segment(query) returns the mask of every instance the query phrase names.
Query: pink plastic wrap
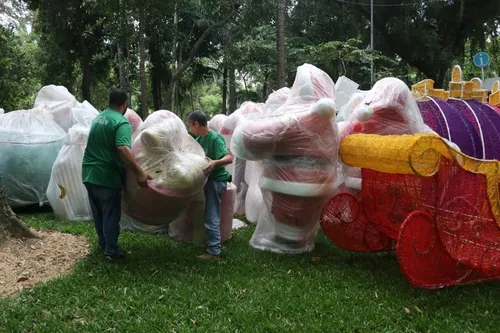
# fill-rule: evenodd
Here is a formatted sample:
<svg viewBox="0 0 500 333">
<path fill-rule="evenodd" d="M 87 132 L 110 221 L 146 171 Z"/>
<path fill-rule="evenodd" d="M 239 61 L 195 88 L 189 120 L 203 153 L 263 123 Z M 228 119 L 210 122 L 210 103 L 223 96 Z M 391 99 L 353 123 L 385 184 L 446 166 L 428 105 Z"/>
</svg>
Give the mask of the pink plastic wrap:
<svg viewBox="0 0 500 333">
<path fill-rule="evenodd" d="M 262 193 L 259 184 L 262 177 L 262 165 L 261 161 L 245 161 L 246 165 L 245 170 L 245 183 L 248 187 L 246 194 L 244 203 L 245 207 L 244 211 L 248 221 L 254 224 L 258 222 L 261 213 L 265 208 Z M 264 114 L 270 114 L 274 112 L 280 107 L 285 104 L 291 93 L 291 89 L 285 87 L 271 93 L 266 100 L 264 107 Z"/>
<path fill-rule="evenodd" d="M 175 115 L 168 111 L 157 111 L 148 117 L 140 127 L 140 133 L 133 143 L 132 149 L 136 158 L 141 166 L 153 179 L 147 188 L 139 188 L 135 176 L 131 171 L 127 169 L 125 186 L 122 204 L 122 210 L 130 217 L 144 224 L 157 225 L 165 224 L 173 221 L 184 211 L 194 196 L 202 190 L 206 181 L 203 171 L 207 164 L 203 149 L 188 133 L 182 121 Z"/>
<path fill-rule="evenodd" d="M 226 140 L 226 143 L 229 149 L 233 130 L 240 124 L 251 119 L 258 117 L 264 113 L 264 104 L 260 103 L 256 103 L 249 101 L 243 102 L 240 108 L 230 115 L 227 118 L 223 123 L 220 132 Z M 234 213 L 241 214 L 245 214 L 245 199 L 248 187 L 248 185 L 244 181 L 244 177 L 246 165 L 246 161 L 243 160 L 236 157 L 232 165 L 227 167 L 228 171 L 232 174 L 232 181 L 237 189 L 236 204 L 235 202 Z"/>
<path fill-rule="evenodd" d="M 260 216 L 256 230 L 250 242 L 253 247 L 272 251 L 294 253 L 311 251 L 314 247 L 314 241 L 318 228 L 318 222 L 322 206 L 335 191 L 339 143 L 338 130 L 335 118 L 334 84 L 328 75 L 312 65 L 306 64 L 298 67 L 296 78 L 289 97 L 284 105 L 273 112 L 267 113 L 257 119 L 245 122 L 235 129 L 231 142 L 231 150 L 236 156 L 247 160 L 262 161 L 263 173 L 260 184 L 265 204 L 265 208 Z"/>
<path fill-rule="evenodd" d="M 135 111 L 131 109 L 127 109 L 127 110 L 124 115 L 124 116 L 129 122 L 132 128 L 132 135 L 134 139 L 137 134 L 139 129 L 143 122 L 141 118 Z"/>
<path fill-rule="evenodd" d="M 220 133 L 223 124 L 228 117 L 226 115 L 222 114 L 218 114 L 214 116 L 211 119 L 208 124 L 209 128 L 210 128 L 219 133 Z"/>
<path fill-rule="evenodd" d="M 345 122 L 339 126 L 341 140 L 348 135 L 359 133 L 387 135 L 409 134 L 424 133 L 431 133 L 432 131 L 425 125 L 417 104 L 413 97 L 411 92 L 407 85 L 402 81 L 396 78 L 385 78 L 376 82 L 372 89 L 366 93 L 364 97 L 353 110 L 350 114 L 347 112 Z M 361 188 L 361 174 L 360 169 L 348 167 L 344 167 L 345 185 L 352 192 L 358 192 Z"/>
<path fill-rule="evenodd" d="M 377 82 L 353 111 L 346 119 L 347 126 L 341 134 L 341 138 L 354 133 L 365 133 L 372 134 L 389 135 L 417 133 L 424 133 L 426 129 L 417 105 L 408 86 L 402 81 L 396 78 L 384 78 Z"/>
</svg>

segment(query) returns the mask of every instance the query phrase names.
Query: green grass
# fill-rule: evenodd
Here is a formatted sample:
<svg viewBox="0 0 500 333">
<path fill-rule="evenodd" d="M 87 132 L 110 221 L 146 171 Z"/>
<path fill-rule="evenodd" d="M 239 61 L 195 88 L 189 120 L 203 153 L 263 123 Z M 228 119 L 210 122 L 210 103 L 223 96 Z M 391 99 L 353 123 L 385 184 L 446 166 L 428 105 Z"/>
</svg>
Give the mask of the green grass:
<svg viewBox="0 0 500 333">
<path fill-rule="evenodd" d="M 300 255 L 279 255 L 252 249 L 248 244 L 254 228 L 238 229 L 223 247 L 223 260 L 219 262 L 199 260 L 195 257 L 203 252 L 203 247 L 171 241 L 167 236 L 125 232 L 120 237 L 121 246 L 132 252 L 124 263 L 108 263 L 95 245 L 95 236 L 91 224 L 59 221 L 48 213 L 22 216 L 31 227 L 52 229 L 86 236 L 93 246 L 87 260 L 79 262 L 71 275 L 48 282 L 12 298 L 0 300 L 0 332 L 279 332 L 283 331 L 314 332 L 498 332 L 500 324 L 500 282 L 493 282 L 450 288 L 437 291 L 426 291 L 409 286 L 400 271 L 394 253 L 368 254 L 352 253 L 338 248 L 321 233 L 316 242 L 316 248 L 312 253 Z"/>
</svg>

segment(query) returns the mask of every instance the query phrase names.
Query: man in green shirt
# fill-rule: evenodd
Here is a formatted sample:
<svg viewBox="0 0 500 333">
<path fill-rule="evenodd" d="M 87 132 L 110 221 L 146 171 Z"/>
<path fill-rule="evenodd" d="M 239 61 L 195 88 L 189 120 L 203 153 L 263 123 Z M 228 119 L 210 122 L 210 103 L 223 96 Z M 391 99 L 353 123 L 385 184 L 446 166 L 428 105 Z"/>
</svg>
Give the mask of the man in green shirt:
<svg viewBox="0 0 500 333">
<path fill-rule="evenodd" d="M 131 149 L 131 139 L 132 127 L 123 115 L 127 109 L 127 94 L 122 89 L 113 89 L 109 95 L 109 108 L 100 113 L 94 120 L 90 129 L 88 141 L 83 160 L 82 169 L 82 180 L 88 192 L 99 247 L 103 248 L 105 257 L 110 260 L 126 258 L 124 254 L 118 248 L 119 224 L 121 217 L 121 201 L 125 167 L 129 168 L 136 174 L 138 183 L 142 187 L 147 187 L 147 182 L 150 178 L 136 162 Z"/>
<path fill-rule="evenodd" d="M 224 138 L 217 132 L 207 127 L 207 118 L 204 112 L 200 111 L 194 111 L 187 117 L 187 123 L 190 131 L 197 136 L 196 141 L 202 146 L 209 161 L 209 163 L 205 170 L 208 179 L 204 189 L 205 200 L 204 223 L 206 232 L 207 252 L 199 257 L 205 259 L 220 259 L 221 247 L 220 218 L 220 210 L 221 198 L 227 188 L 227 182 L 231 180 L 231 175 L 223 166 L 232 163 L 233 157 L 229 153 L 226 146 Z"/>
</svg>

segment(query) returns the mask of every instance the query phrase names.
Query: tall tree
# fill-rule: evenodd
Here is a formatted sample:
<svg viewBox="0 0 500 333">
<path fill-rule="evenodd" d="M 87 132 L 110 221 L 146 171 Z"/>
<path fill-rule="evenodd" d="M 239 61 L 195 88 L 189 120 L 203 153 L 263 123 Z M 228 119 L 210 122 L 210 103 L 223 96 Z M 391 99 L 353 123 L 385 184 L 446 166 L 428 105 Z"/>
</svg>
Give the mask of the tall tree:
<svg viewBox="0 0 500 333">
<path fill-rule="evenodd" d="M 278 0 L 277 21 L 277 32 L 276 36 L 277 52 L 278 59 L 277 64 L 277 88 L 285 87 L 285 18 L 286 4 L 286 0 Z"/>
</svg>

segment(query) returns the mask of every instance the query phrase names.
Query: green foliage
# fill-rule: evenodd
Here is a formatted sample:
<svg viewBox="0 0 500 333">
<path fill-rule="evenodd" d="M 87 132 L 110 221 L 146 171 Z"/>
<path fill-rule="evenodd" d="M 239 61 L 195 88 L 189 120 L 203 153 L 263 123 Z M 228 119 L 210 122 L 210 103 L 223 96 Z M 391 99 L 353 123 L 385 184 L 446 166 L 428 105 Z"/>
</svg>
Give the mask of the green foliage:
<svg viewBox="0 0 500 333">
<path fill-rule="evenodd" d="M 40 87 L 38 63 L 37 62 L 38 48 L 34 36 L 26 34 L 22 29 L 15 32 L 11 29 L 0 26 L 0 107 L 8 111 L 23 109 L 28 109 L 33 107 L 34 99 L 36 93 Z"/>
</svg>

